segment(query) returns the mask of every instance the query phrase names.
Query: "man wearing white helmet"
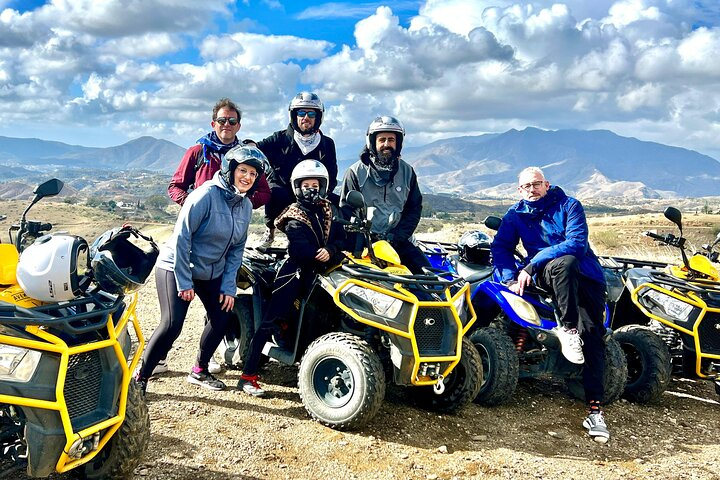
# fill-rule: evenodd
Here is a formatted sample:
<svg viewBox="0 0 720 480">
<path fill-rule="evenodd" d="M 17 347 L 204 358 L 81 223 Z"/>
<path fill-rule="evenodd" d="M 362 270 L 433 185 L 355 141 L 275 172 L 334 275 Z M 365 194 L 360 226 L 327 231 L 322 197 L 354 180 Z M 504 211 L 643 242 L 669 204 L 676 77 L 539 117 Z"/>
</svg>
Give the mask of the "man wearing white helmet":
<svg viewBox="0 0 720 480">
<path fill-rule="evenodd" d="M 288 256 L 278 271 L 273 286 L 273 297 L 264 313 L 262 322 L 253 337 L 238 385 L 238 389 L 253 396 L 263 396 L 265 392 L 258 383 L 257 374 L 261 353 L 266 342 L 282 323 L 294 322 L 298 315 L 295 300 L 307 293 L 314 280 L 316 273 L 340 263 L 343 257 L 345 234 L 342 226 L 332 221 L 335 207 L 327 198 L 329 180 L 327 170 L 323 164 L 316 160 L 303 160 L 292 170 L 291 184 L 297 201 L 288 206 L 275 220 L 276 227 L 288 236 Z"/>
<path fill-rule="evenodd" d="M 431 266 L 427 258 L 411 240 L 421 217 L 422 207 L 422 197 L 414 169 L 400 157 L 405 131 L 401 122 L 393 116 L 379 116 L 369 125 L 366 135 L 366 145 L 361 152 L 360 160 L 349 167 L 345 174 L 340 195 L 340 206 L 348 219 L 352 214 L 351 207 L 344 202 L 349 191 L 356 190 L 362 192 L 367 207 L 374 209 L 372 220 L 372 231 L 374 237 L 388 240 L 400 257 L 403 263 L 414 273 L 422 273 L 422 268 Z"/>
<path fill-rule="evenodd" d="M 288 108 L 290 121 L 287 129 L 278 131 L 257 143 L 258 148 L 263 151 L 270 163 L 271 169 L 268 178 L 272 192 L 270 200 L 265 206 L 265 215 L 266 231 L 261 241 L 260 249 L 273 245 L 275 229 L 274 220 L 286 207 L 295 201 L 290 179 L 293 170 L 302 160 L 313 159 L 319 161 L 326 169 L 329 177 L 327 190 L 331 200 L 337 203 L 337 196 L 331 194 L 337 184 L 337 175 L 338 171 L 335 145 L 333 140 L 322 133 L 320 129 L 324 114 L 324 106 L 317 94 L 310 92 L 300 92 L 291 101 Z"/>
</svg>

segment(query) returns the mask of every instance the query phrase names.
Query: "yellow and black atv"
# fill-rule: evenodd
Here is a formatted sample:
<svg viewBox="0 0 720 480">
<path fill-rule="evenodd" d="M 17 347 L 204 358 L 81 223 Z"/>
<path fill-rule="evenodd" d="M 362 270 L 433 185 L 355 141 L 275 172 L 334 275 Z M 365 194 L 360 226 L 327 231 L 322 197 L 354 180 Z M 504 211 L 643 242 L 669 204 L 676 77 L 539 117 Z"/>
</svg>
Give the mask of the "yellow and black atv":
<svg viewBox="0 0 720 480">
<path fill-rule="evenodd" d="M 666 245 L 679 248 L 683 265 L 669 265 L 657 262 L 646 262 L 628 259 L 612 258 L 615 263 L 623 266 L 624 289 L 619 298 L 613 317 L 613 328 L 633 328 L 639 324 L 650 329 L 663 339 L 669 351 L 665 357 L 680 374 L 694 377 L 715 379 L 716 392 L 720 395 L 720 287 L 720 275 L 712 262 L 712 246 L 704 246 L 706 253 L 696 253 L 689 258 L 686 252 L 686 240 L 682 235 L 682 216 L 680 210 L 669 206 L 663 214 L 679 228 L 680 236 L 645 231 L 646 235 Z"/>
<path fill-rule="evenodd" d="M 268 342 L 262 352 L 283 364 L 292 365 L 299 361 L 298 386 L 303 404 L 312 418 L 325 425 L 338 429 L 358 429 L 375 416 L 384 398 L 387 382 L 407 388 L 409 396 L 420 405 L 438 412 L 453 412 L 471 402 L 478 394 L 482 378 L 482 362 L 476 349 L 465 335 L 476 319 L 469 297 L 469 288 L 463 279 L 443 272 L 412 275 L 401 263 L 396 252 L 387 241 L 370 242 L 370 222 L 366 217 L 362 194 L 350 191 L 347 202 L 363 213 L 346 223 L 345 228 L 362 234 L 370 247 L 357 256 L 349 254 L 341 265 L 317 276 L 309 293 L 298 302 L 297 323 L 289 326 L 275 342 Z M 271 296 L 273 282 L 278 265 L 285 253 L 283 249 L 268 249 L 263 253 L 247 248 L 238 277 L 238 287 L 254 289 L 252 295 L 240 295 L 236 305 L 236 322 L 231 351 L 225 360 L 233 364 L 232 353 L 245 350 L 253 331 L 254 319 L 259 319 Z M 291 299 L 272 298 L 272 301 L 295 301 Z"/>
<path fill-rule="evenodd" d="M 25 220 L 29 209 L 42 198 L 59 194 L 63 185 L 61 181 L 54 179 L 37 186 L 32 203 L 24 211 L 20 223 L 10 228 L 10 243 L 0 245 L 0 440 L 3 463 L 15 462 L 10 470 L 26 469 L 29 476 L 41 477 L 73 470 L 83 478 L 128 478 L 139 463 L 149 439 L 149 415 L 143 396 L 131 376 L 144 346 L 144 340 L 135 311 L 138 288 L 144 284 L 157 256 L 157 248 L 153 241 L 128 226 L 108 232 L 90 246 L 80 237 L 63 233 L 44 234 L 52 228 L 51 224 Z M 150 243 L 149 251 L 129 242 L 129 237 L 141 237 Z"/>
</svg>

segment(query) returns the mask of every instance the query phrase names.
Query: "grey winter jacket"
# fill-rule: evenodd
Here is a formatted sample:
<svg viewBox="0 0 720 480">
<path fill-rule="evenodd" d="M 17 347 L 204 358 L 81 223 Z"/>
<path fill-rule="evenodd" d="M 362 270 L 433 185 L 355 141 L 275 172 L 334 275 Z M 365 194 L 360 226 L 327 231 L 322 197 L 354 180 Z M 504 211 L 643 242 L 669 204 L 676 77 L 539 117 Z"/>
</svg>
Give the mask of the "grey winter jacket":
<svg viewBox="0 0 720 480">
<path fill-rule="evenodd" d="M 370 153 L 366 147 L 362 152 L 359 160 L 348 168 L 344 176 L 341 192 L 341 201 L 340 206 L 345 217 L 349 218 L 352 213 L 344 202 L 349 191 L 356 190 L 362 192 L 367 207 L 374 207 L 372 222 L 372 232 L 385 235 L 388 239 L 396 241 L 406 241 L 412 236 L 420 221 L 422 210 L 422 195 L 419 188 L 416 175 L 412 167 L 403 160 L 399 158 L 388 184 L 380 185 L 371 174 Z"/>
<path fill-rule="evenodd" d="M 243 195 L 236 194 L 217 171 L 211 180 L 202 184 L 188 196 L 178 216 L 173 233 L 161 250 L 156 267 L 174 272 L 178 291 L 193 289 L 193 279 L 210 280 L 222 275 L 221 294 L 235 296 L 236 292 L 236 273 L 241 264 L 252 212 L 252 203 Z"/>
</svg>

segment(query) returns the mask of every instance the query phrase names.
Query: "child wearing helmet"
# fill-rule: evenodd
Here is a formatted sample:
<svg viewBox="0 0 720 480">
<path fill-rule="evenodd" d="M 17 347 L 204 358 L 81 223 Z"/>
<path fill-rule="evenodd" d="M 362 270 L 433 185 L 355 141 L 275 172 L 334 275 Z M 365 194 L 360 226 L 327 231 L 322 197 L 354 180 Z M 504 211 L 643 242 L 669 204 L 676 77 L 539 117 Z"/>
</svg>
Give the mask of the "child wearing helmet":
<svg viewBox="0 0 720 480">
<path fill-rule="evenodd" d="M 173 233 L 161 250 L 155 270 L 161 316 L 159 324 L 148 343 L 143 355 L 143 361 L 136 374 L 136 380 L 144 391 L 147 381 L 158 362 L 166 356 L 173 343 L 180 335 L 191 302 L 197 295 L 202 302 L 209 320 L 205 325 L 195 365 L 187 378 L 188 382 L 212 390 L 222 390 L 226 385 L 208 372 L 208 364 L 227 329 L 236 294 L 236 272 L 240 268 L 252 212 L 250 196 L 256 187 L 256 180 L 263 173 L 266 160 L 259 148 L 248 146 L 236 146 L 225 154 L 222 169 L 188 196 L 178 216 Z"/>
<path fill-rule="evenodd" d="M 288 255 L 277 273 L 273 286 L 273 298 L 269 303 L 268 310 L 264 313 L 262 323 L 253 337 L 247 359 L 244 363 L 243 373 L 237 388 L 253 396 L 261 396 L 265 393 L 258 383 L 257 371 L 263 347 L 280 322 L 292 321 L 294 313 L 294 302 L 286 300 L 297 298 L 308 291 L 318 271 L 324 271 L 342 262 L 345 237 L 344 228 L 333 221 L 334 207 L 327 198 L 329 181 L 327 170 L 323 164 L 316 160 L 304 160 L 294 168 L 291 177 L 291 183 L 297 201 L 286 208 L 275 220 L 275 226 L 288 237 Z"/>
</svg>

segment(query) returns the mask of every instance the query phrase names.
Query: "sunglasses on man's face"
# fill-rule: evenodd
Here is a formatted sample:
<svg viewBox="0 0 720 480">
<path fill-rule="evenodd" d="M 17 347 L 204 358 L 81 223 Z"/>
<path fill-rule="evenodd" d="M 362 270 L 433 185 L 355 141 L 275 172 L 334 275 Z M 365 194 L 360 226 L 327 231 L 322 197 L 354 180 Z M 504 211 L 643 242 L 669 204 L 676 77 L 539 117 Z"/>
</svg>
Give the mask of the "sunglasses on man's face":
<svg viewBox="0 0 720 480">
<path fill-rule="evenodd" d="M 215 121 L 221 125 L 225 125 L 225 123 L 229 123 L 232 126 L 236 126 L 239 122 L 238 118 L 232 117 L 217 117 Z"/>
<path fill-rule="evenodd" d="M 297 112 L 297 116 L 299 117 L 303 117 L 307 116 L 308 118 L 313 119 L 316 117 L 316 112 L 313 110 L 305 111 L 307 110 L 298 110 Z"/>
</svg>

